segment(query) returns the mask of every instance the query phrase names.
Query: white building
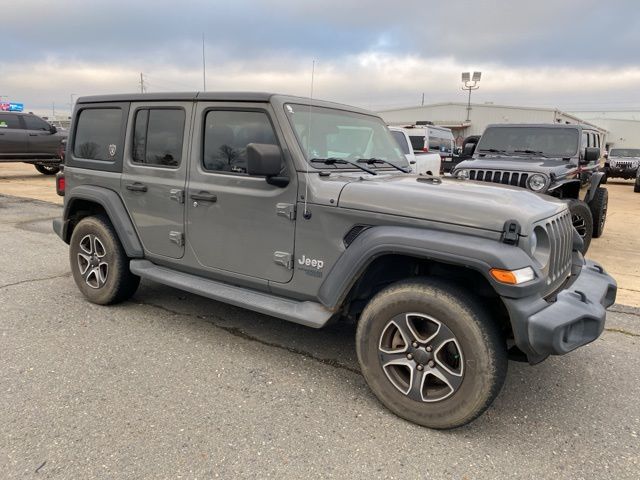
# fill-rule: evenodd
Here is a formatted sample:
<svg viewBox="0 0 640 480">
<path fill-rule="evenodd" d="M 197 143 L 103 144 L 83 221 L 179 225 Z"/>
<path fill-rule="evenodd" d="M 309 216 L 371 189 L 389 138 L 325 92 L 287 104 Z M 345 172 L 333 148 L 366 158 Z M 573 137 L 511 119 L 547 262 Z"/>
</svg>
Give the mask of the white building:
<svg viewBox="0 0 640 480">
<path fill-rule="evenodd" d="M 447 127 L 452 129 L 457 145 L 461 145 L 464 138 L 470 135 L 481 135 L 488 124 L 497 123 L 552 123 L 587 124 L 595 127 L 607 136 L 608 132 L 606 127 L 601 127 L 597 123 L 589 121 L 558 109 L 511 106 L 489 104 L 471 104 L 471 108 L 468 112 L 466 103 L 449 102 L 413 107 L 400 108 L 384 110 L 378 112 L 389 125 L 403 125 L 414 124 L 418 121 L 430 121 L 434 124 Z"/>
</svg>

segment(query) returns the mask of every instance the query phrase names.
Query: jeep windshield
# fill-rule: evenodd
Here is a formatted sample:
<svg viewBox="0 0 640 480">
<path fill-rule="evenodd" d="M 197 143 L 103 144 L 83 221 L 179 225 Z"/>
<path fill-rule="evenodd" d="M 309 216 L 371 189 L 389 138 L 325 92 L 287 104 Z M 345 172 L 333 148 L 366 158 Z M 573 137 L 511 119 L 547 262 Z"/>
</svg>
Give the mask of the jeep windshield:
<svg viewBox="0 0 640 480">
<path fill-rule="evenodd" d="M 617 149 L 611 149 L 610 153 L 609 154 L 610 157 L 622 157 L 633 158 L 640 157 L 640 149 L 619 149 L 615 148 Z"/>
<path fill-rule="evenodd" d="M 577 155 L 579 135 L 578 129 L 570 128 L 538 127 L 488 127 L 483 134 L 479 142 L 476 150 L 480 155 L 493 154 L 499 155 L 534 156 L 569 158 Z"/>
<path fill-rule="evenodd" d="M 296 104 L 285 104 L 285 110 L 305 158 L 316 168 L 349 169 L 365 170 L 352 164 L 364 163 L 366 168 L 383 169 L 408 169 L 408 162 L 385 124 L 377 117 L 359 113 L 330 108 Z"/>
</svg>

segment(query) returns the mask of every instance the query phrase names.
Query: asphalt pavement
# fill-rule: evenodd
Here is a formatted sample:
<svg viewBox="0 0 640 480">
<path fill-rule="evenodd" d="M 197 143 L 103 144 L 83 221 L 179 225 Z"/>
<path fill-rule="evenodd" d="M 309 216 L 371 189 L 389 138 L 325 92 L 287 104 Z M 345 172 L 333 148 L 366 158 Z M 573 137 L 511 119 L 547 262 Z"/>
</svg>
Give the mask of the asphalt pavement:
<svg viewBox="0 0 640 480">
<path fill-rule="evenodd" d="M 448 432 L 428 430 L 397 418 L 382 407 L 368 389 L 359 372 L 354 349 L 354 325 L 340 324 L 317 331 L 198 297 L 146 281 L 131 301 L 109 308 L 86 303 L 70 278 L 67 247 L 51 232 L 51 219 L 60 214 L 60 206 L 0 195 L 0 478 L 5 479 L 44 478 L 67 479 L 118 478 L 423 478 L 494 479 L 499 478 L 636 479 L 640 477 L 640 310 L 615 304 L 609 316 L 606 330 L 598 341 L 563 357 L 554 357 L 534 367 L 511 362 L 505 387 L 489 411 L 470 425 Z"/>
</svg>

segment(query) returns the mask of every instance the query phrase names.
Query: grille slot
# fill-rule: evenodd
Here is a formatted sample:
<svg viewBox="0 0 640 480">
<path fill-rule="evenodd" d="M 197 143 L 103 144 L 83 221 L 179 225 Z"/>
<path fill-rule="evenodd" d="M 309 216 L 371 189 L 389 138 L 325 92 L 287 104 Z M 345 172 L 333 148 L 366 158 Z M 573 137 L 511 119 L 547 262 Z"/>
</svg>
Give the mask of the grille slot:
<svg viewBox="0 0 640 480">
<path fill-rule="evenodd" d="M 550 242 L 550 259 L 548 269 L 547 284 L 552 285 L 559 281 L 564 281 L 569 274 L 571 266 L 572 257 L 573 229 L 570 213 L 566 212 L 550 219 L 545 222 L 545 227 L 548 233 Z"/>
<path fill-rule="evenodd" d="M 528 183 L 526 183 L 529 173 L 517 172 L 498 170 L 485 170 L 473 169 L 469 171 L 469 178 L 472 180 L 482 181 L 494 183 L 498 183 L 526 188 Z"/>
</svg>

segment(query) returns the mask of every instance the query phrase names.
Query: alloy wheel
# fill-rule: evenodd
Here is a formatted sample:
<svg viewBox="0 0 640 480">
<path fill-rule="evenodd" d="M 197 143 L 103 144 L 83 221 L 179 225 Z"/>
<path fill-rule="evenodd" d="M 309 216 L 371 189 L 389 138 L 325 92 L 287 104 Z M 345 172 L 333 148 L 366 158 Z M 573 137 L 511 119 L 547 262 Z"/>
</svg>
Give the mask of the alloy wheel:
<svg viewBox="0 0 640 480">
<path fill-rule="evenodd" d="M 378 354 L 381 366 L 387 378 L 398 391 L 415 401 L 422 402 L 436 402 L 446 399 L 458 390 L 462 384 L 464 373 L 464 360 L 461 347 L 453 332 L 444 324 L 431 316 L 420 313 L 406 313 L 394 317 L 387 323 L 380 336 Z"/>
<path fill-rule="evenodd" d="M 95 289 L 101 288 L 106 283 L 109 271 L 109 266 L 105 258 L 106 254 L 106 250 L 101 240 L 96 236 L 92 234 L 88 234 L 81 239 L 79 245 L 80 249 L 77 255 L 78 266 L 81 275 L 88 286 Z"/>
</svg>

